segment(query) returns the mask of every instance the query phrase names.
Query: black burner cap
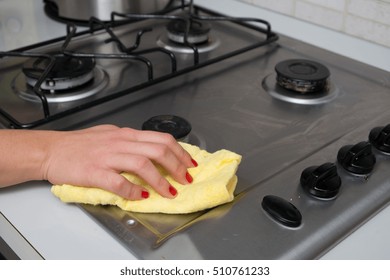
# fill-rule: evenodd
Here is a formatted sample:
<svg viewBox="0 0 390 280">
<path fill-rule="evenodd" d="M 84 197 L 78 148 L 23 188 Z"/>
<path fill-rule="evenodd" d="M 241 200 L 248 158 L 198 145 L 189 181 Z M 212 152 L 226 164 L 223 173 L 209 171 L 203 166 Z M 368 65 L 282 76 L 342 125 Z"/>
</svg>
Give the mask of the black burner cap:
<svg viewBox="0 0 390 280">
<path fill-rule="evenodd" d="M 183 118 L 177 116 L 171 115 L 160 115 L 152 117 L 143 123 L 142 130 L 149 130 L 168 133 L 172 135 L 176 139 L 181 139 L 187 136 L 190 132 L 192 128 L 189 122 Z"/>
<path fill-rule="evenodd" d="M 277 80 L 278 84 L 284 88 L 295 91 L 303 93 L 314 92 L 322 90 L 326 88 L 328 84 L 328 78 L 330 75 L 329 69 L 325 66 L 317 62 L 309 60 L 301 59 L 292 59 L 286 60 L 280 62 L 275 66 L 275 70 L 277 74 Z"/>
</svg>

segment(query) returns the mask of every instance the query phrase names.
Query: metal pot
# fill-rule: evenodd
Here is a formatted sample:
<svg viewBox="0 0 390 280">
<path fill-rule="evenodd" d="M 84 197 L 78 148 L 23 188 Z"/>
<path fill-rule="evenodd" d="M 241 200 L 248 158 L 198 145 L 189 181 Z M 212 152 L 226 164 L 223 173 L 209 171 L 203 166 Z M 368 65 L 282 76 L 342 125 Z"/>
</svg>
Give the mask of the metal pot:
<svg viewBox="0 0 390 280">
<path fill-rule="evenodd" d="M 100 0 L 44 0 L 48 3 L 50 2 L 55 5 L 58 12 L 58 16 L 62 18 L 80 21 L 88 21 L 91 17 L 95 17 L 105 21 L 110 20 L 111 12 L 128 13 L 146 14 L 158 12 L 164 9 L 170 4 L 171 0 Z"/>
</svg>

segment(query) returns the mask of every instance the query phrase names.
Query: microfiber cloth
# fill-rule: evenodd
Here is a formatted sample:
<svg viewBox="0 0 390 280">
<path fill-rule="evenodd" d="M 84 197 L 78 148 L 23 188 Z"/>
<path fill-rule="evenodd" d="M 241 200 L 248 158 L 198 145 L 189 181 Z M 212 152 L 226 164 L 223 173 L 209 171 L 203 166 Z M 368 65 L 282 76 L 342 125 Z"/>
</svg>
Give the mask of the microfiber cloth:
<svg viewBox="0 0 390 280">
<path fill-rule="evenodd" d="M 149 198 L 141 200 L 133 201 L 125 199 L 117 195 L 102 189 L 96 188 L 75 186 L 66 184 L 52 186 L 51 192 L 65 203 L 80 203 L 96 205 L 115 205 L 126 211 L 150 213 L 184 214 L 199 211 L 232 201 L 234 197 L 234 191 L 238 180 L 236 173 L 241 160 L 241 156 L 233 152 L 224 149 L 211 153 L 196 146 L 184 143 L 180 143 L 198 164 L 199 166 L 187 169 L 194 181 L 190 184 L 182 185 L 177 182 L 164 170 L 160 166 L 158 168 L 162 175 L 177 189 L 178 193 L 176 197 L 172 199 L 165 198 L 160 195 L 145 182 L 140 178 L 132 174 L 126 173 L 121 173 L 125 178 L 134 183 L 142 186 L 149 191 Z"/>
</svg>

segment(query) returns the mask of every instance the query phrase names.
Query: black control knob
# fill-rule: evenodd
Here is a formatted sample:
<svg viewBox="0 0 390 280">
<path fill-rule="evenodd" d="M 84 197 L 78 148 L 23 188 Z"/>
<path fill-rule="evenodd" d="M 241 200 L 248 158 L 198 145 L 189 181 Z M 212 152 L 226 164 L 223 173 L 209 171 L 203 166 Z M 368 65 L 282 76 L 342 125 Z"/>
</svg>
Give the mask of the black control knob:
<svg viewBox="0 0 390 280">
<path fill-rule="evenodd" d="M 372 152 L 372 147 L 370 143 L 365 141 L 363 141 L 353 145 L 348 145 L 341 148 L 338 153 L 337 159 L 341 166 L 348 171 L 354 174 L 361 175 L 366 175 L 371 173 L 375 165 L 376 161 L 375 155 Z"/>
<path fill-rule="evenodd" d="M 389 124 L 384 127 L 378 127 L 374 128 L 370 131 L 369 138 L 370 143 L 377 149 L 385 153 L 389 153 L 390 155 L 390 124 Z"/>
<path fill-rule="evenodd" d="M 300 178 L 301 186 L 309 193 L 314 196 L 318 198 L 325 199 L 330 199 L 335 197 L 338 193 L 340 189 L 341 185 L 341 179 L 337 172 L 337 166 L 333 163 L 325 163 L 319 166 L 312 166 L 305 169 L 302 173 Z"/>
<path fill-rule="evenodd" d="M 262 208 L 277 222 L 286 226 L 295 228 L 300 226 L 302 222 L 302 216 L 299 210 L 292 204 L 286 200 L 280 197 L 272 195 L 268 195 L 263 198 L 262 203 Z"/>
</svg>

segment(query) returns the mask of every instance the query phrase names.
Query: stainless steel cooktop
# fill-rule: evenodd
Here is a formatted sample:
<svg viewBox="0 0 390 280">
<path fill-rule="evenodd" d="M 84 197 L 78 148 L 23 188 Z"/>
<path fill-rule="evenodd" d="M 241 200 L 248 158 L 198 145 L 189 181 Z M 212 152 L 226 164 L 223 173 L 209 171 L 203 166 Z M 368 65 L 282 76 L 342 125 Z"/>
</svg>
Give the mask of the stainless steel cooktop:
<svg viewBox="0 0 390 280">
<path fill-rule="evenodd" d="M 16 118 L 21 127 L 47 129 L 75 129 L 103 123 L 109 123 L 141 129 L 144 122 L 155 115 L 173 115 L 187 119 L 192 128 L 187 141 L 211 152 L 223 148 L 240 153 L 244 157 L 237 173 L 239 179 L 234 202 L 205 211 L 184 215 L 144 214 L 126 212 L 114 207 L 79 205 L 137 257 L 151 259 L 304 259 L 318 258 L 348 235 L 388 203 L 390 196 L 389 155 L 375 147 L 377 141 L 383 141 L 381 148 L 389 146 L 388 136 L 390 87 L 388 73 L 287 37 L 259 31 L 230 21 L 207 20 L 211 27 L 207 43 L 199 46 L 199 61 L 195 62 L 193 49 L 170 43 L 165 27 L 169 20 L 154 19 L 118 26 L 112 29 L 127 47 L 132 45 L 140 29 L 153 28 L 142 36 L 139 52 L 154 63 L 152 80 L 146 62 L 132 59 L 132 53 L 122 54 L 112 59 L 95 57 L 97 77 L 87 86 L 99 88 L 86 96 L 71 98 L 75 91 L 47 94 L 55 100 L 48 100 L 49 117 L 45 116 L 42 104 L 36 97 L 24 80 L 22 67 L 31 57 L 4 56 L 0 65 L 1 108 Z M 326 87 L 313 93 L 298 93 L 282 88 L 277 82 L 275 67 L 280 62 L 297 59 L 319 63 L 330 71 Z M 73 53 L 118 54 L 118 48 L 103 29 L 91 33 L 87 32 L 73 38 L 66 49 Z M 23 50 L 32 53 L 56 53 L 63 45 L 63 39 Z M 172 72 L 172 61 L 169 54 L 161 51 L 142 54 L 142 49 L 163 48 L 174 53 L 177 59 L 177 70 Z M 260 45 L 225 59 L 224 55 L 256 44 Z M 3 127 L 10 127 L 9 119 L 3 116 Z M 105 100 L 92 105 L 82 105 L 101 98 Z M 209 11 L 201 11 L 201 15 L 210 16 Z M 215 64 L 206 62 L 221 57 Z M 68 110 L 73 112 L 69 115 L 62 114 Z M 249 24 L 258 24 L 250 19 Z M 113 93 L 117 98 L 108 98 Z M 72 100 L 61 100 L 64 96 Z"/>
</svg>

